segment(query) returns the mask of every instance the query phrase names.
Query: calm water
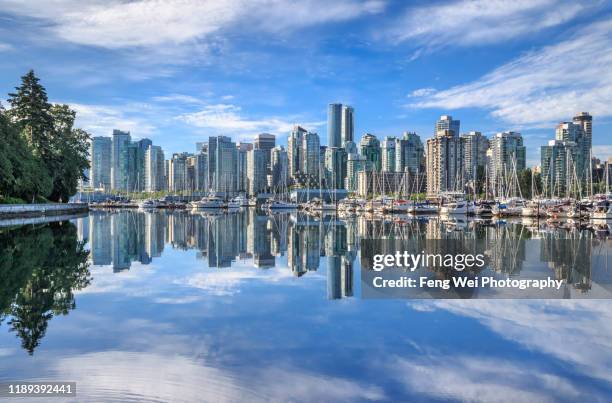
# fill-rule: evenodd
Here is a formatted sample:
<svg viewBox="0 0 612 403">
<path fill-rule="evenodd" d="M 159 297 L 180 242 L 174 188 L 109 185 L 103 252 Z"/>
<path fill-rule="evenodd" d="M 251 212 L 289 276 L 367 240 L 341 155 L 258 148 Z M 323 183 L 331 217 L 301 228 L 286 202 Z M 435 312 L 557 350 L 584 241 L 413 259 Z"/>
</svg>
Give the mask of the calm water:
<svg viewBox="0 0 612 403">
<path fill-rule="evenodd" d="M 413 233 L 436 237 L 470 237 L 489 240 L 494 248 L 505 239 L 588 239 L 593 242 L 592 255 L 612 259 L 612 239 L 604 227 L 599 231 L 505 223 L 484 226 L 479 223 L 443 223 L 437 219 L 396 223 L 359 220 L 322 220 L 300 215 L 259 215 L 253 211 L 214 216 L 174 212 L 98 212 L 70 221 L 0 229 L 0 380 L 43 380 L 76 381 L 80 401 L 468 401 L 609 401 L 612 397 L 612 300 L 360 300 L 359 243 L 362 238 Z M 551 275 L 568 270 L 554 260 L 562 251 L 529 248 L 502 250 L 490 269 L 518 274 L 536 262 L 547 261 Z M 588 269 L 573 272 L 570 293 L 588 295 L 602 287 Z"/>
</svg>

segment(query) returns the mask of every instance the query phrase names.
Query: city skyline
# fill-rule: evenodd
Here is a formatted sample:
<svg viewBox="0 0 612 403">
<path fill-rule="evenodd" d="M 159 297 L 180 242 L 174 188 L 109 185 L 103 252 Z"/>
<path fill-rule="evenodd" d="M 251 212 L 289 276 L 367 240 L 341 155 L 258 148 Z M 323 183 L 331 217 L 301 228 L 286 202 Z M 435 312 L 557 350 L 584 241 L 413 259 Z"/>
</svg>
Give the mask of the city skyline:
<svg viewBox="0 0 612 403">
<path fill-rule="evenodd" d="M 496 132 L 519 131 L 530 146 L 527 150 L 528 165 L 539 164 L 539 148 L 554 137 L 554 125 L 584 109 L 597 118 L 593 136 L 594 154 L 606 158 L 610 151 L 612 77 L 609 71 L 610 7 L 607 3 L 542 0 L 520 5 L 456 1 L 417 5 L 383 1 L 340 1 L 334 8 L 324 7 L 316 0 L 301 4 L 297 14 L 287 2 L 273 1 L 265 12 L 229 2 L 224 10 L 202 2 L 163 3 L 163 10 L 147 7 L 146 1 L 79 4 L 68 0 L 32 7 L 9 1 L 0 2 L 4 24 L 0 46 L 0 86 L 9 92 L 23 72 L 33 67 L 55 96 L 51 101 L 70 104 L 78 113 L 77 123 L 96 136 L 107 135 L 115 128 L 130 132 L 134 139 L 149 138 L 169 155 L 192 149 L 194 143 L 210 136 L 228 135 L 235 142 L 253 139 L 259 133 L 272 133 L 284 145 L 294 123 L 319 134 L 322 144 L 328 144 L 326 106 L 332 102 L 354 107 L 354 140 L 369 132 L 381 139 L 411 130 L 425 139 L 433 135 L 430 122 L 443 113 L 460 117 L 462 132 L 479 131 L 490 137 Z M 266 23 L 246 28 L 243 22 L 254 12 Z M 425 24 L 432 17 L 438 24 Z"/>
</svg>

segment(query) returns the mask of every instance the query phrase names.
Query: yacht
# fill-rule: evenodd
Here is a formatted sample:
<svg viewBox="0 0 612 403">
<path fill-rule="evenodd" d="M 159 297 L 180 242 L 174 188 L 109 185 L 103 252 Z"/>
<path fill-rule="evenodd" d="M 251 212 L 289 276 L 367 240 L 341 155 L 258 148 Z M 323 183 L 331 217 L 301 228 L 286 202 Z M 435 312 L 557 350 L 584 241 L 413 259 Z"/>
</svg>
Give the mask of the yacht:
<svg viewBox="0 0 612 403">
<path fill-rule="evenodd" d="M 612 203 L 607 202 L 603 202 L 595 206 L 594 210 L 590 214 L 590 218 L 594 220 L 612 220 Z"/>
<path fill-rule="evenodd" d="M 450 193 L 445 197 L 448 199 L 440 208 L 440 215 L 456 215 L 461 214 L 468 215 L 468 203 L 465 199 L 465 195 L 462 193 Z"/>
<path fill-rule="evenodd" d="M 154 209 L 160 207 L 160 204 L 158 200 L 151 199 L 147 199 L 138 203 L 138 207 L 141 209 Z"/>
<path fill-rule="evenodd" d="M 529 201 L 521 210 L 521 216 L 524 217 L 536 217 L 545 216 L 545 210 L 540 204 L 538 201 Z"/>
<path fill-rule="evenodd" d="M 240 195 L 232 199 L 228 205 L 228 208 L 231 204 L 232 206 L 245 207 L 249 207 L 257 205 L 256 204 L 256 203 L 251 201 L 244 195 Z"/>
<path fill-rule="evenodd" d="M 489 201 L 481 201 L 474 205 L 474 214 L 480 216 L 491 216 L 493 215 L 492 206 L 493 208 L 493 203 Z"/>
<path fill-rule="evenodd" d="M 507 217 L 518 216 L 522 214 L 522 210 L 524 206 L 524 202 L 520 199 L 511 198 L 505 202 L 500 202 L 492 207 L 492 211 L 494 216 L 503 217 Z"/>
<path fill-rule="evenodd" d="M 439 207 L 433 204 L 425 203 L 413 203 L 408 207 L 407 212 L 410 214 L 437 214 L 439 211 Z"/>
<path fill-rule="evenodd" d="M 209 196 L 202 199 L 198 201 L 190 203 L 191 207 L 194 209 L 221 209 L 227 206 L 226 205 L 222 198 L 215 196 Z"/>
</svg>

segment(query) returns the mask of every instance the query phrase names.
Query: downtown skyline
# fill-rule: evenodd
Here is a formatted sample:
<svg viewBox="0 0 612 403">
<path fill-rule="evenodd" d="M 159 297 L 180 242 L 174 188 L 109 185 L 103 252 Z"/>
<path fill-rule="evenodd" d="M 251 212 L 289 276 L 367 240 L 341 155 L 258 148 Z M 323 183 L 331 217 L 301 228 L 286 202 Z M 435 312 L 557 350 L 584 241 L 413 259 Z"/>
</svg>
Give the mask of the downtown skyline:
<svg viewBox="0 0 612 403">
<path fill-rule="evenodd" d="M 444 113 L 461 118 L 462 132 L 479 131 L 490 137 L 496 132 L 519 131 L 526 138 L 528 167 L 539 164 L 539 148 L 554 136 L 554 125 L 586 109 L 596 118 L 593 134 L 594 155 L 606 159 L 610 153 L 612 78 L 608 71 L 610 39 L 609 4 L 544 0 L 517 5 L 489 2 L 436 2 L 423 7 L 382 1 L 359 2 L 343 1 L 325 11 L 316 0 L 302 3 L 297 11 L 284 2 L 271 2 L 263 23 L 244 28 L 250 7 L 240 10 L 241 2 L 227 2 L 223 8 L 207 2 L 157 3 L 157 9 L 147 2 L 78 4 L 60 0 L 52 5 L 26 6 L 10 1 L 0 1 L 2 23 L 0 85 L 10 91 L 23 71 L 33 67 L 54 96 L 52 101 L 69 103 L 78 113 L 78 124 L 95 136 L 110 135 L 113 129 L 129 130 L 134 139 L 149 138 L 168 154 L 192 149 L 194 143 L 221 134 L 235 141 L 252 141 L 257 133 L 272 133 L 284 146 L 294 123 L 320 135 L 322 146 L 327 144 L 327 105 L 334 102 L 351 105 L 355 111 L 354 139 L 368 132 L 381 139 L 411 130 L 425 139 L 434 135 L 431 122 Z M 424 16 L 437 18 L 438 24 L 424 24 Z"/>
</svg>

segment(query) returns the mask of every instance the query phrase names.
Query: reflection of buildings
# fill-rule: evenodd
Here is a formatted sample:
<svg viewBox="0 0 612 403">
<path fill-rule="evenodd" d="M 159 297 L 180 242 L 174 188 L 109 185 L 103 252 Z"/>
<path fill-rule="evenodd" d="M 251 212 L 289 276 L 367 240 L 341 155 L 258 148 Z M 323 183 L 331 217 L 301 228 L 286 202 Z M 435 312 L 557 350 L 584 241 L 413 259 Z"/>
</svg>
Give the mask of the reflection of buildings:
<svg viewBox="0 0 612 403">
<path fill-rule="evenodd" d="M 81 239 L 89 239 L 90 257 L 94 265 L 110 265 L 115 272 L 128 270 L 134 260 L 146 265 L 162 254 L 166 244 L 170 244 L 173 248 L 187 250 L 196 249 L 198 258 L 206 259 L 209 267 L 228 268 L 238 259 L 252 258 L 254 266 L 260 268 L 271 268 L 276 266 L 278 257 L 286 254 L 288 265 L 296 277 L 319 270 L 321 257 L 327 257 L 328 296 L 333 299 L 353 296 L 353 263 L 357 255 L 359 237 L 356 220 L 348 223 L 337 220 L 320 220 L 300 215 L 292 217 L 288 214 L 262 215 L 253 210 L 232 214 L 208 215 L 191 214 L 184 211 L 155 211 L 149 212 L 127 210 L 115 213 L 94 211 L 78 225 Z"/>
</svg>

